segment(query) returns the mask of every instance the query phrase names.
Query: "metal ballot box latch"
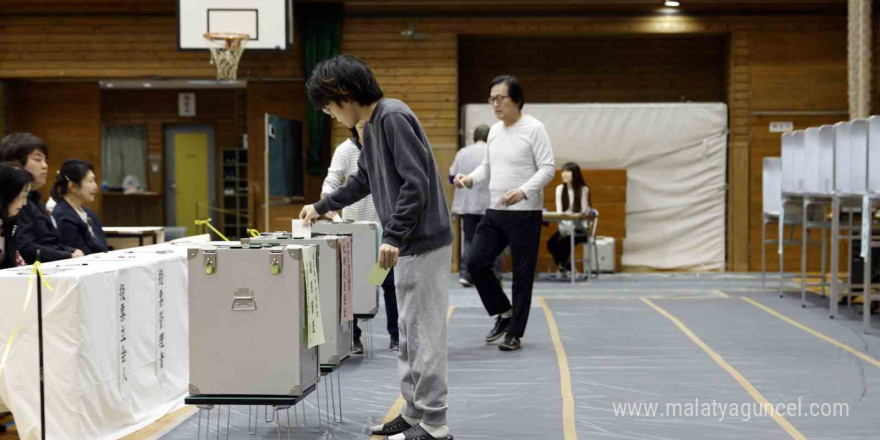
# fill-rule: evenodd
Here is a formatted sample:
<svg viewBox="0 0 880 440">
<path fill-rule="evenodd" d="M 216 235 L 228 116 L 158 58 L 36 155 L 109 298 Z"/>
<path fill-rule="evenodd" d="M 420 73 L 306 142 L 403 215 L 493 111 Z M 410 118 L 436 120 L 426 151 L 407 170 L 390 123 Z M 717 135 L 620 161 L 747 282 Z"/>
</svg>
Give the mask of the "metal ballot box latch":
<svg viewBox="0 0 880 440">
<path fill-rule="evenodd" d="M 234 290 L 234 299 L 232 305 L 232 311 L 255 311 L 257 307 L 254 297 L 253 289 L 245 288 L 239 288 Z"/>
</svg>

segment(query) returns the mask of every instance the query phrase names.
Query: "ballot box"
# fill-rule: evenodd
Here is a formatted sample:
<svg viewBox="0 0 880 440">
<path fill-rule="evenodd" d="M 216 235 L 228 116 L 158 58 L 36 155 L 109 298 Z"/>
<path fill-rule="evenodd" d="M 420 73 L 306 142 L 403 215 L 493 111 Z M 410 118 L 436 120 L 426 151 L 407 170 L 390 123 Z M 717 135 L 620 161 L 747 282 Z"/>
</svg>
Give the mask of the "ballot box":
<svg viewBox="0 0 880 440">
<path fill-rule="evenodd" d="M 211 244 L 188 249 L 187 255 L 189 304 L 190 396 L 299 396 L 315 384 L 319 375 L 318 346 L 323 340 L 318 280 L 319 247 L 315 245 Z"/>
<path fill-rule="evenodd" d="M 325 235 L 315 234 L 311 239 L 295 239 L 288 233 L 282 232 L 265 233 L 258 237 L 246 238 L 242 239 L 242 243 L 274 245 L 311 244 L 319 247 L 319 280 L 321 299 L 321 314 L 324 327 L 325 342 L 319 346 L 319 362 L 323 368 L 334 368 L 351 355 L 353 310 L 352 305 L 352 267 L 351 263 L 352 249 L 352 239 L 350 235 Z"/>
<path fill-rule="evenodd" d="M 329 234 L 343 234 L 352 236 L 352 268 L 353 308 L 355 316 L 374 316 L 378 312 L 379 302 L 378 297 L 379 287 L 368 283 L 367 279 L 377 261 L 380 238 L 380 228 L 377 222 L 319 222 L 311 226 L 312 233 Z"/>
</svg>

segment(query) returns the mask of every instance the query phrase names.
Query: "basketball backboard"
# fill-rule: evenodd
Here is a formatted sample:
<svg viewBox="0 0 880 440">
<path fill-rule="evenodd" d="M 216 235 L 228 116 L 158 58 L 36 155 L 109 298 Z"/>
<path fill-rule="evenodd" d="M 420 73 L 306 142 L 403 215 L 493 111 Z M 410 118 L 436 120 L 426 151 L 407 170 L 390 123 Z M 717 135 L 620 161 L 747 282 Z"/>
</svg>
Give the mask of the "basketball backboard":
<svg viewBox="0 0 880 440">
<path fill-rule="evenodd" d="M 178 50 L 208 50 L 209 44 L 203 35 L 207 33 L 236 33 L 246 34 L 251 37 L 246 46 L 248 51 L 257 50 L 287 50 L 292 42 L 291 24 L 292 20 L 291 0 L 178 0 Z"/>
</svg>

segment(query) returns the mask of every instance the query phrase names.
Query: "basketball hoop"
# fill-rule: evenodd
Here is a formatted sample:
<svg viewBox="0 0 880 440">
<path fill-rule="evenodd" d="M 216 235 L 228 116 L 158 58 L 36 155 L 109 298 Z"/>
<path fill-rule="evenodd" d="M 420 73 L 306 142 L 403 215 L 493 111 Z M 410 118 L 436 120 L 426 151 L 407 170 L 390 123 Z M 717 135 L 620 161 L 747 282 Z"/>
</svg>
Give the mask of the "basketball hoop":
<svg viewBox="0 0 880 440">
<path fill-rule="evenodd" d="M 235 80 L 237 77 L 237 69 L 241 56 L 245 49 L 245 44 L 250 38 L 248 34 L 230 33 L 205 33 L 204 38 L 210 42 L 211 63 L 217 66 L 217 80 Z"/>
</svg>

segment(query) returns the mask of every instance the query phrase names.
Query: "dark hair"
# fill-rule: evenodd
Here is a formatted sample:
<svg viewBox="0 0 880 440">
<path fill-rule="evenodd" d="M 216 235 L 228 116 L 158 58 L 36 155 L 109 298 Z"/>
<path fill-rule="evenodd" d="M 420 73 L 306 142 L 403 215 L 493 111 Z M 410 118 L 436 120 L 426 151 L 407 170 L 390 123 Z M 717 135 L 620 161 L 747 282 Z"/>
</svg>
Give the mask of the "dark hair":
<svg viewBox="0 0 880 440">
<path fill-rule="evenodd" d="M 475 127 L 473 140 L 476 142 L 480 141 L 487 142 L 490 129 L 489 125 L 483 124 Z"/>
<path fill-rule="evenodd" d="M 56 175 L 56 181 L 51 190 L 51 197 L 59 202 L 68 191 L 68 183 L 72 182 L 77 185 L 81 185 L 83 179 L 87 176 L 90 171 L 94 172 L 93 166 L 88 162 L 77 159 L 71 159 L 63 163 Z"/>
<path fill-rule="evenodd" d="M 17 199 L 26 185 L 33 181 L 33 177 L 30 172 L 24 169 L 16 162 L 8 162 L 4 163 L 0 163 L 0 219 L 6 225 L 9 215 L 8 210 L 10 205 Z"/>
<path fill-rule="evenodd" d="M 563 165 L 562 170 L 572 172 L 572 187 L 575 197 L 572 211 L 576 213 L 581 212 L 583 208 L 581 205 L 581 195 L 583 188 L 587 186 L 583 178 L 580 167 L 575 162 L 569 162 Z M 562 195 L 562 210 L 567 211 L 570 205 L 569 196 L 567 188 L 563 188 Z M 588 204 L 592 206 L 591 199 L 591 195 L 588 193 Z"/>
<path fill-rule="evenodd" d="M 3 138 L 0 144 L 0 161 L 13 161 L 17 162 L 22 166 L 26 166 L 28 158 L 35 150 L 40 150 L 48 159 L 49 153 L 47 144 L 42 140 L 36 136 L 30 133 L 11 133 Z"/>
<path fill-rule="evenodd" d="M 491 81 L 489 87 L 490 89 L 496 85 L 503 83 L 507 85 L 508 91 L 508 96 L 519 105 L 519 109 L 522 110 L 524 103 L 524 94 L 523 89 L 519 82 L 517 77 L 512 75 L 503 75 L 495 78 Z"/>
<path fill-rule="evenodd" d="M 339 55 L 333 58 L 318 63 L 307 82 L 306 86 L 309 98 L 316 109 L 322 109 L 330 100 L 339 105 L 345 101 L 353 101 L 363 106 L 372 104 L 384 96 L 372 71 L 362 60 L 351 55 Z"/>
</svg>

